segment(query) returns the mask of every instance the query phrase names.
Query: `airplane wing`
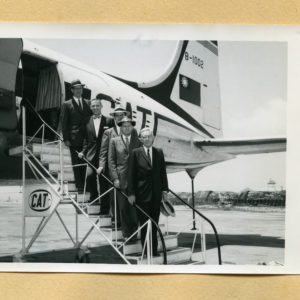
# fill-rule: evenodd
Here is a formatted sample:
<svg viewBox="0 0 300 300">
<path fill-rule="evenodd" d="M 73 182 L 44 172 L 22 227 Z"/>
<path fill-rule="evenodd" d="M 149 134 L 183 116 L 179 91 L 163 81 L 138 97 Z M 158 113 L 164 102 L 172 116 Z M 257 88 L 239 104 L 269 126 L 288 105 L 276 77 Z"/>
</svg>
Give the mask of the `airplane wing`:
<svg viewBox="0 0 300 300">
<path fill-rule="evenodd" d="M 201 150 L 211 152 L 215 152 L 232 155 L 234 156 L 239 155 L 256 154 L 263 153 L 282 152 L 286 152 L 286 138 L 282 137 L 278 137 L 274 138 L 267 138 L 245 139 L 231 140 L 223 139 L 201 140 L 195 140 L 194 142 L 196 146 L 201 148 Z"/>
</svg>

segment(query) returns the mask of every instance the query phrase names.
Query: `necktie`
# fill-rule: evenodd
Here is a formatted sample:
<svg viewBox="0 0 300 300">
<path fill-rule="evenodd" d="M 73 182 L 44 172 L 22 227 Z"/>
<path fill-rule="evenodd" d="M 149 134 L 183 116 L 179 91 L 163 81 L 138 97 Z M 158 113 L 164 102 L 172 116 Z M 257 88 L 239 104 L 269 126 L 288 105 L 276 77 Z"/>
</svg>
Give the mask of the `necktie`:
<svg viewBox="0 0 300 300">
<path fill-rule="evenodd" d="M 128 150 L 129 147 L 129 139 L 126 135 L 125 139 L 126 141 L 126 146 Z"/>
<path fill-rule="evenodd" d="M 78 99 L 78 105 L 81 111 L 82 110 L 83 110 L 82 106 L 81 101 L 82 100 Z"/>
<path fill-rule="evenodd" d="M 147 155 L 150 162 L 152 164 L 150 153 L 150 151 L 151 150 L 147 149 Z"/>
</svg>

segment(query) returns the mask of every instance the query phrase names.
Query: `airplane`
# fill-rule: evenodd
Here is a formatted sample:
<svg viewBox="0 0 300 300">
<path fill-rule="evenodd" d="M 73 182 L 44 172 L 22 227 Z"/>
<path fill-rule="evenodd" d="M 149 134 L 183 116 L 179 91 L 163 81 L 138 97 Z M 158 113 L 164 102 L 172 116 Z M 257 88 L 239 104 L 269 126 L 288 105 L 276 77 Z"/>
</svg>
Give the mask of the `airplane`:
<svg viewBox="0 0 300 300">
<path fill-rule="evenodd" d="M 152 129 L 156 137 L 154 144 L 164 150 L 168 173 L 186 171 L 192 179 L 205 167 L 234 158 L 241 154 L 253 154 L 286 151 L 286 137 L 270 138 L 229 140 L 222 138 L 222 117 L 219 81 L 219 50 L 217 41 L 178 41 L 176 50 L 168 66 L 163 74 L 154 81 L 146 82 L 134 82 L 99 71 L 54 51 L 45 48 L 25 39 L 0 39 L 0 179 L 7 178 L 21 178 L 21 167 L 20 158 L 10 157 L 7 152 L 12 146 L 21 145 L 21 124 L 20 103 L 24 98 L 31 103 L 42 117 L 55 129 L 59 130 L 59 115 L 62 102 L 71 97 L 70 86 L 71 81 L 78 78 L 86 85 L 83 92 L 83 98 L 92 99 L 100 92 L 111 96 L 112 101 L 104 101 L 103 114 L 107 116 L 118 103 L 124 106 L 136 123 L 137 131 L 146 126 Z M 39 119 L 28 110 L 26 114 L 27 124 L 27 136 L 32 136 L 40 125 Z M 48 139 L 54 138 L 49 134 Z"/>
</svg>

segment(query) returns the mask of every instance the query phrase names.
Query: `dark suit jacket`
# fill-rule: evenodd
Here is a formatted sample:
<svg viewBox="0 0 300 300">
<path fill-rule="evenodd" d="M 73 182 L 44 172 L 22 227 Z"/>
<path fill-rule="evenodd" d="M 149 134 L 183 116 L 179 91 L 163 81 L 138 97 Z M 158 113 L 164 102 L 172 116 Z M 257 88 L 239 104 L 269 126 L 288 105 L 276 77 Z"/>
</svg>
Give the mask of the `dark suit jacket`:
<svg viewBox="0 0 300 300">
<path fill-rule="evenodd" d="M 82 102 L 83 106 L 83 111 L 79 107 L 73 97 L 72 99 L 65 101 L 62 106 L 62 129 L 63 137 L 65 141 L 70 141 L 72 147 L 81 148 L 83 144 L 83 140 L 85 135 L 85 127 L 92 113 L 90 109 L 89 101 L 84 98 Z"/>
<path fill-rule="evenodd" d="M 112 181 L 119 179 L 120 181 L 120 188 L 125 192 L 127 192 L 128 178 L 128 162 L 130 153 L 135 149 L 140 147 L 141 143 L 138 137 L 136 130 L 132 130 L 130 142 L 128 149 L 122 135 L 112 138 L 109 145 L 108 159 L 108 163 L 109 171 Z"/>
<path fill-rule="evenodd" d="M 99 165 L 101 168 L 102 166 L 105 172 L 108 167 L 107 161 L 108 159 L 108 154 L 109 146 L 111 139 L 117 137 L 118 135 L 118 133 L 116 128 L 115 126 L 113 127 L 108 129 L 104 131 L 102 139 L 100 154 L 100 158 Z M 132 133 L 132 135 L 138 136 L 138 134 L 135 128 L 133 128 Z"/>
<path fill-rule="evenodd" d="M 143 147 L 133 150 L 131 154 L 129 159 L 128 188 L 128 195 L 135 195 L 137 204 L 141 203 L 151 202 L 155 205 L 160 203 L 162 196 L 162 191 L 168 191 L 168 182 L 164 157 L 164 155 L 161 149 L 153 147 L 152 160 L 152 167 Z"/>
<path fill-rule="evenodd" d="M 96 132 L 92 115 L 86 125 L 86 132 L 83 144 L 83 152 L 87 159 L 98 167 L 100 150 L 103 134 L 105 130 L 114 126 L 114 121 L 112 118 L 108 117 L 102 115 L 99 129 L 98 136 L 96 136 Z"/>
<path fill-rule="evenodd" d="M 118 133 L 116 128 L 115 126 L 111 128 L 105 130 L 103 134 L 101 145 L 99 160 L 99 167 L 102 167 L 105 173 L 107 171 L 108 165 L 107 160 L 108 162 L 108 153 L 110 141 L 113 138 L 118 136 Z"/>
</svg>

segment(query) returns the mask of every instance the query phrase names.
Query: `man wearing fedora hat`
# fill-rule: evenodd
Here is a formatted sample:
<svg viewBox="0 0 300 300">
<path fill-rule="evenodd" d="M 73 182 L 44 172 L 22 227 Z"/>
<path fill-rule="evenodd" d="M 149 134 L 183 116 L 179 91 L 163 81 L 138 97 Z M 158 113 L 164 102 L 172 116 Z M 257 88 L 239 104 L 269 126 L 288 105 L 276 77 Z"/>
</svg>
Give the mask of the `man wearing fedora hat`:
<svg viewBox="0 0 300 300">
<path fill-rule="evenodd" d="M 82 98 L 83 88 L 84 84 L 82 84 L 80 80 L 76 79 L 71 82 L 71 89 L 73 96 L 72 98 L 64 102 L 62 106 L 62 131 L 65 145 L 70 147 L 72 165 L 78 165 L 84 163 L 78 157 L 77 153 L 82 151 L 84 136 L 85 138 L 85 127 L 92 113 L 90 109 L 89 101 Z M 85 168 L 82 166 L 78 167 L 73 167 L 74 174 L 76 187 L 79 192 L 83 191 L 84 181 Z"/>
<path fill-rule="evenodd" d="M 138 137 L 137 132 L 132 129 L 136 122 L 125 116 L 119 123 L 121 131 L 120 135 L 111 139 L 109 147 L 108 160 L 109 171 L 115 187 L 120 188 L 127 195 L 128 177 L 128 162 L 130 153 L 136 148 L 140 147 L 141 143 Z M 128 238 L 138 229 L 138 223 L 137 214 L 135 208 L 129 204 L 128 200 L 122 194 L 117 192 L 117 200 L 119 207 L 122 232 L 124 238 Z M 135 241 L 136 237 L 132 237 L 131 242 Z"/>
<path fill-rule="evenodd" d="M 161 199 L 167 199 L 168 185 L 168 181 L 166 171 L 166 167 L 163 153 L 161 149 L 152 146 L 154 141 L 154 136 L 152 130 L 149 128 L 143 128 L 140 133 L 140 138 L 143 144 L 143 146 L 137 149 L 133 150 L 129 160 L 128 175 L 128 190 L 129 202 L 132 204 L 136 202 L 158 225 L 159 220 Z M 157 229 L 155 225 L 152 225 L 152 249 L 154 257 L 158 255 L 157 248 L 158 243 L 157 238 Z M 149 219 L 142 213 L 138 211 L 138 216 L 141 226 Z M 143 227 L 141 231 L 142 244 L 144 245 L 147 227 Z"/>
<path fill-rule="evenodd" d="M 114 126 L 104 131 L 101 144 L 100 154 L 99 167 L 97 171 L 99 174 L 103 171 L 106 171 L 108 166 L 107 165 L 107 160 L 109 144 L 111 139 L 120 135 L 121 130 L 119 124 L 120 121 L 126 116 L 127 116 L 127 111 L 121 106 L 117 106 L 114 110 L 110 115 L 114 118 Z"/>
<path fill-rule="evenodd" d="M 105 130 L 103 134 L 100 152 L 99 167 L 97 171 L 99 175 L 103 172 L 105 176 L 110 177 L 108 167 L 108 152 L 110 141 L 111 139 L 120 135 L 120 130 L 121 130 L 118 124 L 127 114 L 127 112 L 121 105 L 115 107 L 114 111 L 110 114 L 114 119 L 114 126 L 111 128 Z M 114 194 L 112 191 L 110 194 L 109 192 L 110 202 L 110 214 L 114 223 L 120 224 L 120 219 L 118 207 L 119 206 L 115 207 Z M 115 214 L 115 210 L 117 210 L 117 219 L 116 221 Z"/>
<path fill-rule="evenodd" d="M 94 167 L 98 168 L 99 164 L 100 147 L 104 130 L 114 126 L 114 121 L 111 117 L 107 117 L 102 114 L 102 100 L 109 96 L 107 96 L 104 94 L 98 94 L 95 99 L 91 99 L 91 109 L 93 113 L 86 125 L 86 134 L 84 139 L 83 148 L 82 152 L 78 153 L 79 158 L 85 157 Z M 99 196 L 98 194 L 96 172 L 90 167 L 88 167 L 87 174 L 87 191 L 90 192 L 90 200 L 93 200 Z M 109 199 L 104 195 L 101 199 L 101 214 L 107 214 L 109 210 Z M 108 184 L 104 178 L 99 177 L 99 181 L 100 191 L 102 195 L 108 188 Z"/>
</svg>

